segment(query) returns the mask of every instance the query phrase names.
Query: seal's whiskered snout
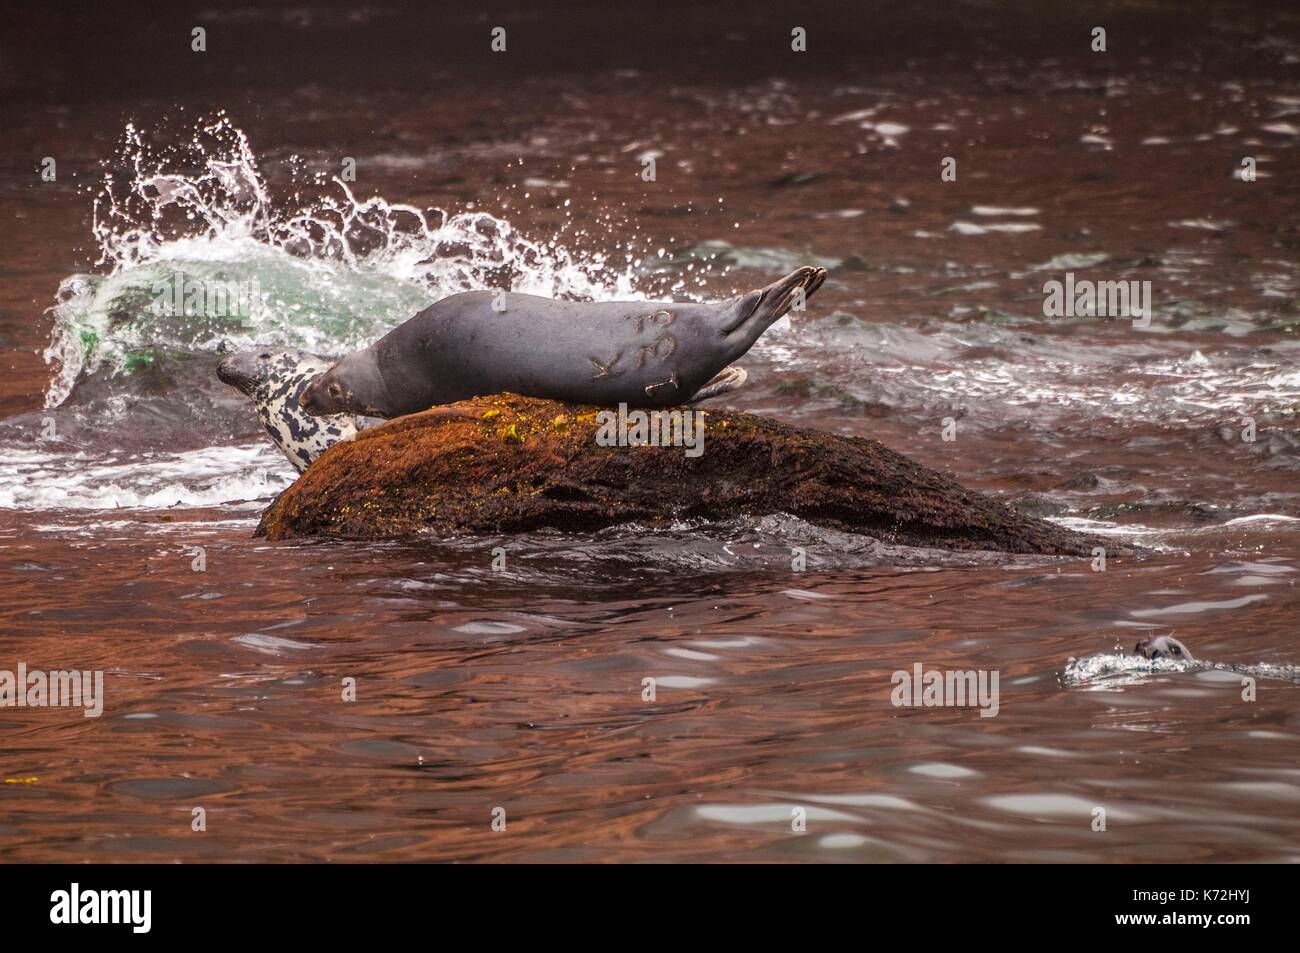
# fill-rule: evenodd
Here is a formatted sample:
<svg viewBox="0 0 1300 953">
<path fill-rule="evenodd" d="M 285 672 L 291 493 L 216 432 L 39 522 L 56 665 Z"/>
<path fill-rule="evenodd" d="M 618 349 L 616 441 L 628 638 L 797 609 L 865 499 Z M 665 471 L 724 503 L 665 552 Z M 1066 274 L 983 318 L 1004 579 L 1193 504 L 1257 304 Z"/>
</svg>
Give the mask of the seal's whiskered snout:
<svg viewBox="0 0 1300 953">
<path fill-rule="evenodd" d="M 228 356 L 220 362 L 216 372 L 219 379 L 224 383 L 235 388 L 246 396 L 251 394 L 259 382 L 252 363 L 251 351 Z"/>
<path fill-rule="evenodd" d="M 232 353 L 221 361 L 217 368 L 217 376 L 222 382 L 234 387 L 247 396 L 251 396 L 255 390 L 289 367 L 298 365 L 305 359 L 320 361 L 312 355 L 293 349 L 264 349 Z"/>
<path fill-rule="evenodd" d="M 352 415 L 315 415 L 308 412 L 309 393 L 330 366 L 325 359 L 301 350 L 269 348 L 237 353 L 223 359 L 217 369 L 218 378 L 250 397 L 266 433 L 300 472 L 335 443 L 352 438 L 364 424 Z"/>
</svg>

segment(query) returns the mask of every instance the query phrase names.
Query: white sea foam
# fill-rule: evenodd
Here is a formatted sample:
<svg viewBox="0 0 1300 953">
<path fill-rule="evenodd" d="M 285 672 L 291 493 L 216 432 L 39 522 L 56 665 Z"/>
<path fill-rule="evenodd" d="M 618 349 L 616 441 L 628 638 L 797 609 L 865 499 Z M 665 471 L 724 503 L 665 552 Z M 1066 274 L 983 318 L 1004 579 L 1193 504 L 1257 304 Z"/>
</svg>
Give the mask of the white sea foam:
<svg viewBox="0 0 1300 953">
<path fill-rule="evenodd" d="M 991 232 L 1013 234 L 1040 230 L 1041 226 L 1035 223 L 1013 222 L 996 222 L 984 224 L 979 224 L 957 220 L 949 229 L 961 235 L 982 235 Z"/>
<path fill-rule="evenodd" d="M 232 501 L 266 499 L 289 485 L 295 474 L 282 455 L 268 443 L 254 446 L 216 446 L 178 453 L 104 454 L 77 453 L 66 455 L 0 447 L 0 508 L 37 510 L 159 509 L 179 505 L 186 507 L 212 506 Z"/>
</svg>

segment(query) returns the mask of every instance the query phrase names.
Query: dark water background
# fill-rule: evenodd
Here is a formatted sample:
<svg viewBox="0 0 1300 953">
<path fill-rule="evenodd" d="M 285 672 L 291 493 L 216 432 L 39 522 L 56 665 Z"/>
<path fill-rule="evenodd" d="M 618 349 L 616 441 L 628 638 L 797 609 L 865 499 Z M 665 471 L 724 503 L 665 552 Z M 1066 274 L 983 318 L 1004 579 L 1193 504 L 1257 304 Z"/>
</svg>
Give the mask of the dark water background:
<svg viewBox="0 0 1300 953">
<path fill-rule="evenodd" d="M 1249 703 L 1236 676 L 1192 671 L 1062 680 L 1068 658 L 1109 657 L 1149 633 L 1175 631 L 1202 659 L 1255 664 L 1299 661 L 1300 470 L 1296 146 L 1300 133 L 1300 17 L 1289 4 L 967 4 L 748 6 L 726 13 L 690 6 L 618 11 L 596 3 L 493 11 L 314 4 L 291 9 L 10 10 L 0 37 L 0 415 L 0 667 L 104 669 L 106 713 L 0 708 L 0 858 L 7 860 L 573 860 L 1232 861 L 1300 858 L 1300 686 L 1264 678 Z M 729 296 L 806 262 L 828 264 L 832 276 L 806 312 L 773 328 L 743 362 L 751 379 L 725 406 L 872 438 L 1030 511 L 1152 548 L 1146 560 L 951 563 L 781 518 L 599 534 L 417 542 L 269 544 L 250 538 L 258 511 L 293 472 L 262 440 L 250 408 L 211 376 L 220 340 L 281 341 L 343 352 L 454 290 L 512 285 L 572 296 Z M 105 174 L 133 179 L 121 147 L 127 124 L 174 145 L 219 111 L 245 135 L 274 212 L 181 236 L 187 223 L 139 222 L 158 242 L 139 258 L 91 228 Z M 150 323 L 132 296 L 159 274 L 216 266 L 275 290 L 277 312 L 243 327 Z M 306 250 L 263 229 L 340 193 L 304 174 L 336 170 L 343 155 L 358 160 L 354 196 L 438 210 L 421 233 L 339 228 L 348 250 Z M 1146 330 L 1112 318 L 1044 318 L 1042 284 L 1069 271 L 1098 280 L 1151 280 L 1156 315 Z M 889 675 L 915 665 L 1000 672 L 1001 710 L 893 708 Z M 176 162 L 193 182 L 228 155 L 211 145 Z M 62 326 L 83 368 L 41 358 Z M 657 152 L 658 181 L 642 182 L 640 156 Z M 490 54 L 488 30 L 507 27 L 508 52 Z M 1233 178 L 1244 155 L 1258 158 L 1258 180 Z M 808 27 L 809 53 L 788 50 L 795 25 Z M 208 29 L 208 53 L 188 50 L 193 25 Z M 1108 52 L 1089 50 L 1092 26 L 1108 27 Z M 59 180 L 40 182 L 41 157 L 58 158 Z M 957 182 L 939 181 L 942 157 L 958 158 Z M 808 571 L 791 571 L 792 546 L 808 550 Z M 190 831 L 193 807 L 207 810 L 207 832 Z M 341 679 L 357 679 L 356 702 L 341 701 Z M 507 571 L 490 570 L 495 546 L 508 550 Z M 806 809 L 807 832 L 791 831 L 792 808 Z"/>
</svg>

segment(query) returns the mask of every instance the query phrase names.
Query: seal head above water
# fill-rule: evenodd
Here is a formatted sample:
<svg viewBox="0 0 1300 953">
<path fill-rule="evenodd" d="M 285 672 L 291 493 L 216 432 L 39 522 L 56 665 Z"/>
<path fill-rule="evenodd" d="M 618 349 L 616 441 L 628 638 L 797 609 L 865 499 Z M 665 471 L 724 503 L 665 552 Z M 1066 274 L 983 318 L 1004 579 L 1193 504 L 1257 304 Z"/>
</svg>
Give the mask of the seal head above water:
<svg viewBox="0 0 1300 953">
<path fill-rule="evenodd" d="M 570 302 L 508 292 L 472 292 L 453 295 L 436 303 L 368 347 L 346 356 L 303 391 L 301 406 L 313 415 L 351 413 L 391 418 L 474 397 L 509 392 L 530 397 L 604 406 L 665 407 L 716 396 L 738 386 L 745 373 L 728 365 L 746 353 L 768 327 L 823 285 L 827 272 L 824 268 L 804 267 L 769 285 L 724 301 L 708 303 L 633 302 Z"/>
<path fill-rule="evenodd" d="M 328 360 L 301 350 L 266 348 L 235 353 L 224 358 L 216 370 L 218 378 L 252 399 L 263 427 L 272 440 L 300 472 L 333 444 L 353 437 L 366 422 L 351 415 L 315 417 L 302 410 L 298 402 L 307 385 L 331 367 Z"/>
<path fill-rule="evenodd" d="M 1167 658 L 1176 661 L 1195 662 L 1192 654 L 1183 643 L 1171 636 L 1158 636 L 1135 644 L 1134 652 L 1148 659 Z"/>
<path fill-rule="evenodd" d="M 1300 684 L 1300 667 L 1290 663 L 1262 662 L 1256 664 L 1220 663 L 1195 658 L 1185 644 L 1169 634 L 1150 638 L 1136 644 L 1133 651 L 1149 665 L 1144 666 L 1128 656 L 1102 655 L 1080 659 L 1070 658 L 1062 678 L 1066 684 L 1076 685 L 1097 679 L 1118 676 L 1128 679 L 1148 675 L 1155 671 L 1208 672 L 1212 671 L 1227 672 L 1245 677 L 1277 679 Z M 1173 664 L 1154 666 L 1148 664 L 1157 660 Z"/>
</svg>

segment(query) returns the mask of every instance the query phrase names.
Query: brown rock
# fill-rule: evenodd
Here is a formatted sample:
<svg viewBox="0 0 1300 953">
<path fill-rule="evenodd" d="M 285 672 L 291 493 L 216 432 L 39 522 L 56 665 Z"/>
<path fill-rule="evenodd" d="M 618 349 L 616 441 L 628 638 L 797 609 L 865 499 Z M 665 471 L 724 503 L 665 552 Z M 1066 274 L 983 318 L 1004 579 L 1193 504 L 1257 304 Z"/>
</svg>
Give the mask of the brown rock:
<svg viewBox="0 0 1300 953">
<path fill-rule="evenodd" d="M 1086 556 L 1096 541 L 1027 515 L 968 489 L 872 440 L 808 430 L 744 413 L 706 412 L 704 454 L 691 459 L 682 447 L 601 447 L 596 442 L 598 408 L 498 394 L 391 420 L 327 451 L 264 511 L 257 533 L 275 539 L 323 535 L 362 538 L 392 537 L 428 532 L 440 535 L 498 534 L 544 528 L 587 531 L 631 521 L 654 525 L 690 518 L 715 519 L 786 512 L 818 525 L 867 534 L 888 543 L 953 549 Z"/>
</svg>

